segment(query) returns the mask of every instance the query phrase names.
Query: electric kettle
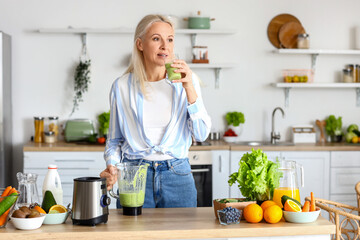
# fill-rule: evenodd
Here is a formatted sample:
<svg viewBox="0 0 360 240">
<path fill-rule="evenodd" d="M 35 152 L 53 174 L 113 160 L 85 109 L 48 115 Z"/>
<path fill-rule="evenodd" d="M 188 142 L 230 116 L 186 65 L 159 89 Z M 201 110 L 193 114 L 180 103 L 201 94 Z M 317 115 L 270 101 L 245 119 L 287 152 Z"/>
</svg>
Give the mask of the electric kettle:
<svg viewBox="0 0 360 240">
<path fill-rule="evenodd" d="M 100 223 L 107 223 L 109 211 L 107 206 L 110 205 L 111 201 L 110 197 L 107 196 L 106 185 L 106 179 L 97 177 L 82 177 L 74 179 L 72 213 L 71 217 L 72 217 L 73 224 L 85 225 L 89 225 L 94 226 Z"/>
</svg>

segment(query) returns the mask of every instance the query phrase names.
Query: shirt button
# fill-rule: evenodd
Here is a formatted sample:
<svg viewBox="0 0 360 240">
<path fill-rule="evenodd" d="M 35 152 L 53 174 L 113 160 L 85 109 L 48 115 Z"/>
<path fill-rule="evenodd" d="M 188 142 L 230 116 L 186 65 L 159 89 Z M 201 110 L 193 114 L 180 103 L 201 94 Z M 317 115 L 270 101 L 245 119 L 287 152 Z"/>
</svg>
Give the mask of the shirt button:
<svg viewBox="0 0 360 240">
<path fill-rule="evenodd" d="M 155 163 L 155 167 L 156 167 L 160 164 L 157 163 Z"/>
</svg>

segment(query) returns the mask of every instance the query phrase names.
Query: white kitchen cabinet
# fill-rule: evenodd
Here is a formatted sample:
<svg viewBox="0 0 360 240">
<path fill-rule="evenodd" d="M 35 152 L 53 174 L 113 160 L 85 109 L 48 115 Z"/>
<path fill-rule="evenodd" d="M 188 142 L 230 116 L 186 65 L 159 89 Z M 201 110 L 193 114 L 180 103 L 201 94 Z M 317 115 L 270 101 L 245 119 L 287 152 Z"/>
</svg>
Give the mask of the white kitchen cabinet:
<svg viewBox="0 0 360 240">
<path fill-rule="evenodd" d="M 310 192 L 314 192 L 316 197 L 325 199 L 329 199 L 329 195 L 330 185 L 329 181 L 330 167 L 330 152 L 326 151 L 311 151 L 307 152 L 301 151 L 293 151 L 289 152 L 281 152 L 281 156 L 287 160 L 293 160 L 302 165 L 304 169 L 304 187 L 301 187 L 301 181 L 300 170 L 298 170 L 298 181 L 300 193 L 301 201 L 303 203 L 305 197 L 310 196 Z"/>
<path fill-rule="evenodd" d="M 40 199 L 42 199 L 42 187 L 45 176 L 47 172 L 47 168 L 49 164 L 53 164 L 57 165 L 62 184 L 63 192 L 63 203 L 65 206 L 70 203 L 72 204 L 73 188 L 73 179 L 80 177 L 99 177 L 100 173 L 106 166 L 103 156 L 103 152 L 24 152 L 24 173 L 34 173 L 38 174 L 37 186 Z M 116 201 L 112 198 L 110 208 L 116 208 Z"/>
<path fill-rule="evenodd" d="M 212 179 L 213 185 L 212 189 L 213 193 L 213 199 L 220 198 L 226 198 L 230 197 L 230 191 L 228 183 L 228 178 L 230 174 L 230 164 L 229 166 L 230 160 L 230 151 L 228 150 L 215 150 L 213 151 L 212 152 Z"/>
<path fill-rule="evenodd" d="M 338 202 L 345 203 L 349 204 L 353 206 L 357 206 L 355 187 L 356 183 L 360 181 L 360 151 L 335 151 L 331 153 L 331 158 L 330 187 L 330 200 Z"/>
<path fill-rule="evenodd" d="M 230 158 L 230 174 L 231 174 L 238 171 L 239 167 L 239 162 L 241 158 L 247 151 L 236 151 L 231 151 Z M 238 186 L 237 183 L 234 183 L 230 188 L 230 197 L 233 198 L 238 198 L 243 197 L 241 194 Z M 277 160 L 275 159 L 280 156 L 280 152 L 276 151 L 265 151 L 266 154 L 269 160 L 273 161 Z M 250 151 L 248 151 L 248 152 L 252 152 Z"/>
</svg>

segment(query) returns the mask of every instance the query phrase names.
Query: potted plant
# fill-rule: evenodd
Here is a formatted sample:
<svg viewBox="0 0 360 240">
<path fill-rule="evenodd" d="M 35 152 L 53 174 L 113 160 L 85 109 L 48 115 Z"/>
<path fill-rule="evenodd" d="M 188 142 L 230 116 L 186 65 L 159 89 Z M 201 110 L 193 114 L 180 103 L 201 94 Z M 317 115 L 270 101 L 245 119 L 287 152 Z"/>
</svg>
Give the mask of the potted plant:
<svg viewBox="0 0 360 240">
<path fill-rule="evenodd" d="M 333 142 L 341 142 L 343 134 L 342 129 L 342 117 L 339 117 L 337 119 L 334 115 L 330 115 L 325 121 L 326 121 L 326 124 L 325 129 L 327 134 L 330 138 L 330 141 Z"/>
<path fill-rule="evenodd" d="M 106 112 L 104 112 L 98 116 L 99 128 L 99 134 L 104 137 L 107 138 L 107 136 L 109 128 L 110 115 L 110 111 Z"/>
<path fill-rule="evenodd" d="M 241 134 L 242 130 L 242 125 L 240 125 L 245 123 L 245 118 L 243 113 L 234 111 L 235 112 L 228 112 L 225 117 L 226 120 L 228 125 L 228 128 L 233 130 L 238 137 Z"/>
</svg>

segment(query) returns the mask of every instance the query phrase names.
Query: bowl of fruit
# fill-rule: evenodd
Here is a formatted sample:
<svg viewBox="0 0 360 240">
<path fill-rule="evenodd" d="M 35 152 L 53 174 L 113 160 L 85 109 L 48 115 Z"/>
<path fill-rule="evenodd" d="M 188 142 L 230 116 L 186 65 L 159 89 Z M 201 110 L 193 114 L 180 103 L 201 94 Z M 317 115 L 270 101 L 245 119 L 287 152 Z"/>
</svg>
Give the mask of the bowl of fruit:
<svg viewBox="0 0 360 240">
<path fill-rule="evenodd" d="M 236 224 L 240 223 L 241 214 L 239 210 L 236 208 L 231 207 L 227 207 L 221 210 L 217 210 L 218 217 L 220 224 L 225 225 L 234 224 Z"/>
<path fill-rule="evenodd" d="M 46 214 L 42 213 L 40 213 L 34 206 L 34 208 L 26 206 L 23 206 L 13 212 L 11 216 L 11 221 L 15 228 L 22 230 L 31 230 L 40 228 L 45 218 Z"/>
<path fill-rule="evenodd" d="M 44 222 L 44 224 L 61 224 L 65 222 L 69 214 L 69 212 L 64 206 L 60 205 L 54 205 L 49 209 L 49 213 L 46 216 Z"/>
<path fill-rule="evenodd" d="M 282 201 L 284 208 L 283 214 L 286 221 L 294 223 L 308 223 L 316 221 L 320 213 L 320 208 L 316 207 L 314 197 L 312 192 L 311 194 L 311 201 L 306 201 L 303 205 L 298 201 L 285 195 L 283 196 L 282 197 Z"/>
<path fill-rule="evenodd" d="M 236 142 L 238 138 L 238 135 L 230 128 L 224 133 L 223 137 L 224 141 L 229 143 Z"/>
</svg>

